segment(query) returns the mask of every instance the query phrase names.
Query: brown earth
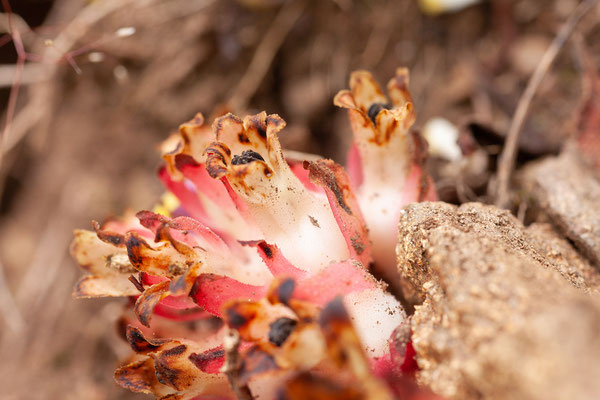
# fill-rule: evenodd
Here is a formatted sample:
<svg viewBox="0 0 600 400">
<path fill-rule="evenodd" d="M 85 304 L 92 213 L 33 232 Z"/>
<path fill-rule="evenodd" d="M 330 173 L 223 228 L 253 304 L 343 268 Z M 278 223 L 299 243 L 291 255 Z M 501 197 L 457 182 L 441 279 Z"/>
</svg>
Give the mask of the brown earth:
<svg viewBox="0 0 600 400">
<path fill-rule="evenodd" d="M 412 318 L 413 342 L 421 369 L 417 378 L 438 393 L 453 399 L 596 399 L 600 394 L 600 365 L 597 361 L 600 356 L 600 298 L 598 294 L 598 274 L 566 241 L 542 224 L 525 229 L 509 212 L 476 203 L 468 203 L 458 207 L 442 203 L 421 203 L 408 206 L 399 223 L 400 235 L 397 251 L 400 270 L 413 290 L 423 301 L 416 309 Z"/>
</svg>

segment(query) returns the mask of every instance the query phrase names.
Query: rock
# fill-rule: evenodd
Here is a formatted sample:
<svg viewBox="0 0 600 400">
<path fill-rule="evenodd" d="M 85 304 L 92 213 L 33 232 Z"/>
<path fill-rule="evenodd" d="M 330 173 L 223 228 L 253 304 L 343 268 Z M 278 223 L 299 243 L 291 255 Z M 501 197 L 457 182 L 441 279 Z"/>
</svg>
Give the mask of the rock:
<svg viewBox="0 0 600 400">
<path fill-rule="evenodd" d="M 547 223 L 533 223 L 525 229 L 532 240 L 531 243 L 539 253 L 543 255 L 561 275 L 576 287 L 586 291 L 600 293 L 600 273 L 590 264 L 588 260 L 581 256 L 565 238 L 561 236 L 551 224 Z"/>
<path fill-rule="evenodd" d="M 465 204 L 458 208 L 444 203 L 409 204 L 399 222 L 400 238 L 397 248 L 399 267 L 407 285 L 424 301 L 417 305 L 412 319 L 413 343 L 420 368 L 418 379 L 438 393 L 450 399 L 600 399 L 600 337 L 600 297 L 589 293 L 597 289 L 598 275 L 565 241 L 542 225 L 526 229 L 508 212 L 475 203 Z"/>
<path fill-rule="evenodd" d="M 583 163 L 574 151 L 565 151 L 558 157 L 554 157 L 530 164 L 524 170 L 521 177 L 522 185 L 537 207 L 549 217 L 553 224 L 578 247 L 581 252 L 600 269 L 600 182 L 595 177 L 592 170 Z"/>
</svg>

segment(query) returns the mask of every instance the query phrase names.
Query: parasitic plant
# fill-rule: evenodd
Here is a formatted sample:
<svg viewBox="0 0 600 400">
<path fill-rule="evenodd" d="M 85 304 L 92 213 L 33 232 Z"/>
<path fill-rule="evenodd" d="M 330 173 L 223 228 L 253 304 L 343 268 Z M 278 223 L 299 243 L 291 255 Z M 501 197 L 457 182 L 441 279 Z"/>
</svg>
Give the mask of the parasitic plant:
<svg viewBox="0 0 600 400">
<path fill-rule="evenodd" d="M 342 91 L 335 97 L 335 104 L 348 109 L 355 140 L 348 159 L 348 172 L 331 160 L 290 158 L 282 151 L 278 138 L 286 123 L 279 116 L 262 113 L 241 118 L 229 113 L 215 118 L 211 128 L 199 113 L 162 144 L 164 164 L 158 174 L 168 191 L 165 202 L 154 209 L 93 225 L 94 231 L 76 230 L 72 248 L 73 256 L 87 273 L 75 286 L 75 297 L 125 296 L 135 300 L 122 316 L 123 333 L 135 353 L 114 373 L 118 384 L 133 391 L 152 394 L 161 399 L 195 399 L 270 398 L 387 399 L 430 395 L 419 392 L 410 377 L 414 372 L 407 316 L 397 299 L 386 290 L 387 285 L 373 277 L 369 269 L 375 267 L 386 280 L 397 280 L 395 260 L 396 226 L 402 207 L 409 202 L 435 199 L 435 192 L 423 164 L 427 147 L 418 133 L 409 131 L 415 116 L 408 88 L 408 72 L 401 68 L 388 85 L 389 101 L 369 73 L 361 71 L 352 74 L 349 91 Z"/>
</svg>

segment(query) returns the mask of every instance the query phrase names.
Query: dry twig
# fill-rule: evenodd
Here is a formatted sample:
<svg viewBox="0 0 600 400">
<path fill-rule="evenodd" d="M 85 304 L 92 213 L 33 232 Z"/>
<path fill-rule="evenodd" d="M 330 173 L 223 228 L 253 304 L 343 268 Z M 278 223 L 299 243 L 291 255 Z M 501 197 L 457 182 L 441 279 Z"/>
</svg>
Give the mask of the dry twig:
<svg viewBox="0 0 600 400">
<path fill-rule="evenodd" d="M 11 88 L 8 101 L 5 121 L 0 142 L 0 165 L 1 165 L 4 153 L 5 143 L 11 128 L 11 125 L 16 107 L 16 103 L 20 87 L 20 84 L 27 56 L 19 29 L 17 29 L 15 20 L 13 18 L 12 10 L 8 0 L 2 0 L 3 9 L 5 10 L 6 22 L 9 34 L 12 39 L 17 55 L 16 67 L 14 73 L 14 83 Z"/>
<path fill-rule="evenodd" d="M 511 176 L 515 163 L 519 135 L 531 103 L 534 96 L 540 84 L 556 57 L 558 53 L 581 19 L 597 2 L 597 0 L 583 0 L 575 9 L 569 17 L 564 23 L 551 44 L 544 54 L 530 79 L 524 92 L 519 101 L 506 138 L 506 142 L 498 162 L 498 170 L 497 181 L 495 187 L 495 203 L 498 207 L 507 208 L 510 199 L 509 192 L 509 184 Z"/>
</svg>

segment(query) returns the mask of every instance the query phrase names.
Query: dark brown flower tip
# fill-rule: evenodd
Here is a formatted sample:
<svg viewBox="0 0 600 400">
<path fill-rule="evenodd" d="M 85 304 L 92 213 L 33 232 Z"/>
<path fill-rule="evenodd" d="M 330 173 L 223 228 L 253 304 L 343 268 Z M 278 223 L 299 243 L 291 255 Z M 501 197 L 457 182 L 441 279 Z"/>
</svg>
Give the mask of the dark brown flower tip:
<svg viewBox="0 0 600 400">
<path fill-rule="evenodd" d="M 160 339 L 149 339 L 144 336 L 141 330 L 129 324 L 126 329 L 126 338 L 132 349 L 137 353 L 145 354 L 150 352 L 157 351 L 160 346 L 168 342 L 168 340 Z"/>
</svg>

